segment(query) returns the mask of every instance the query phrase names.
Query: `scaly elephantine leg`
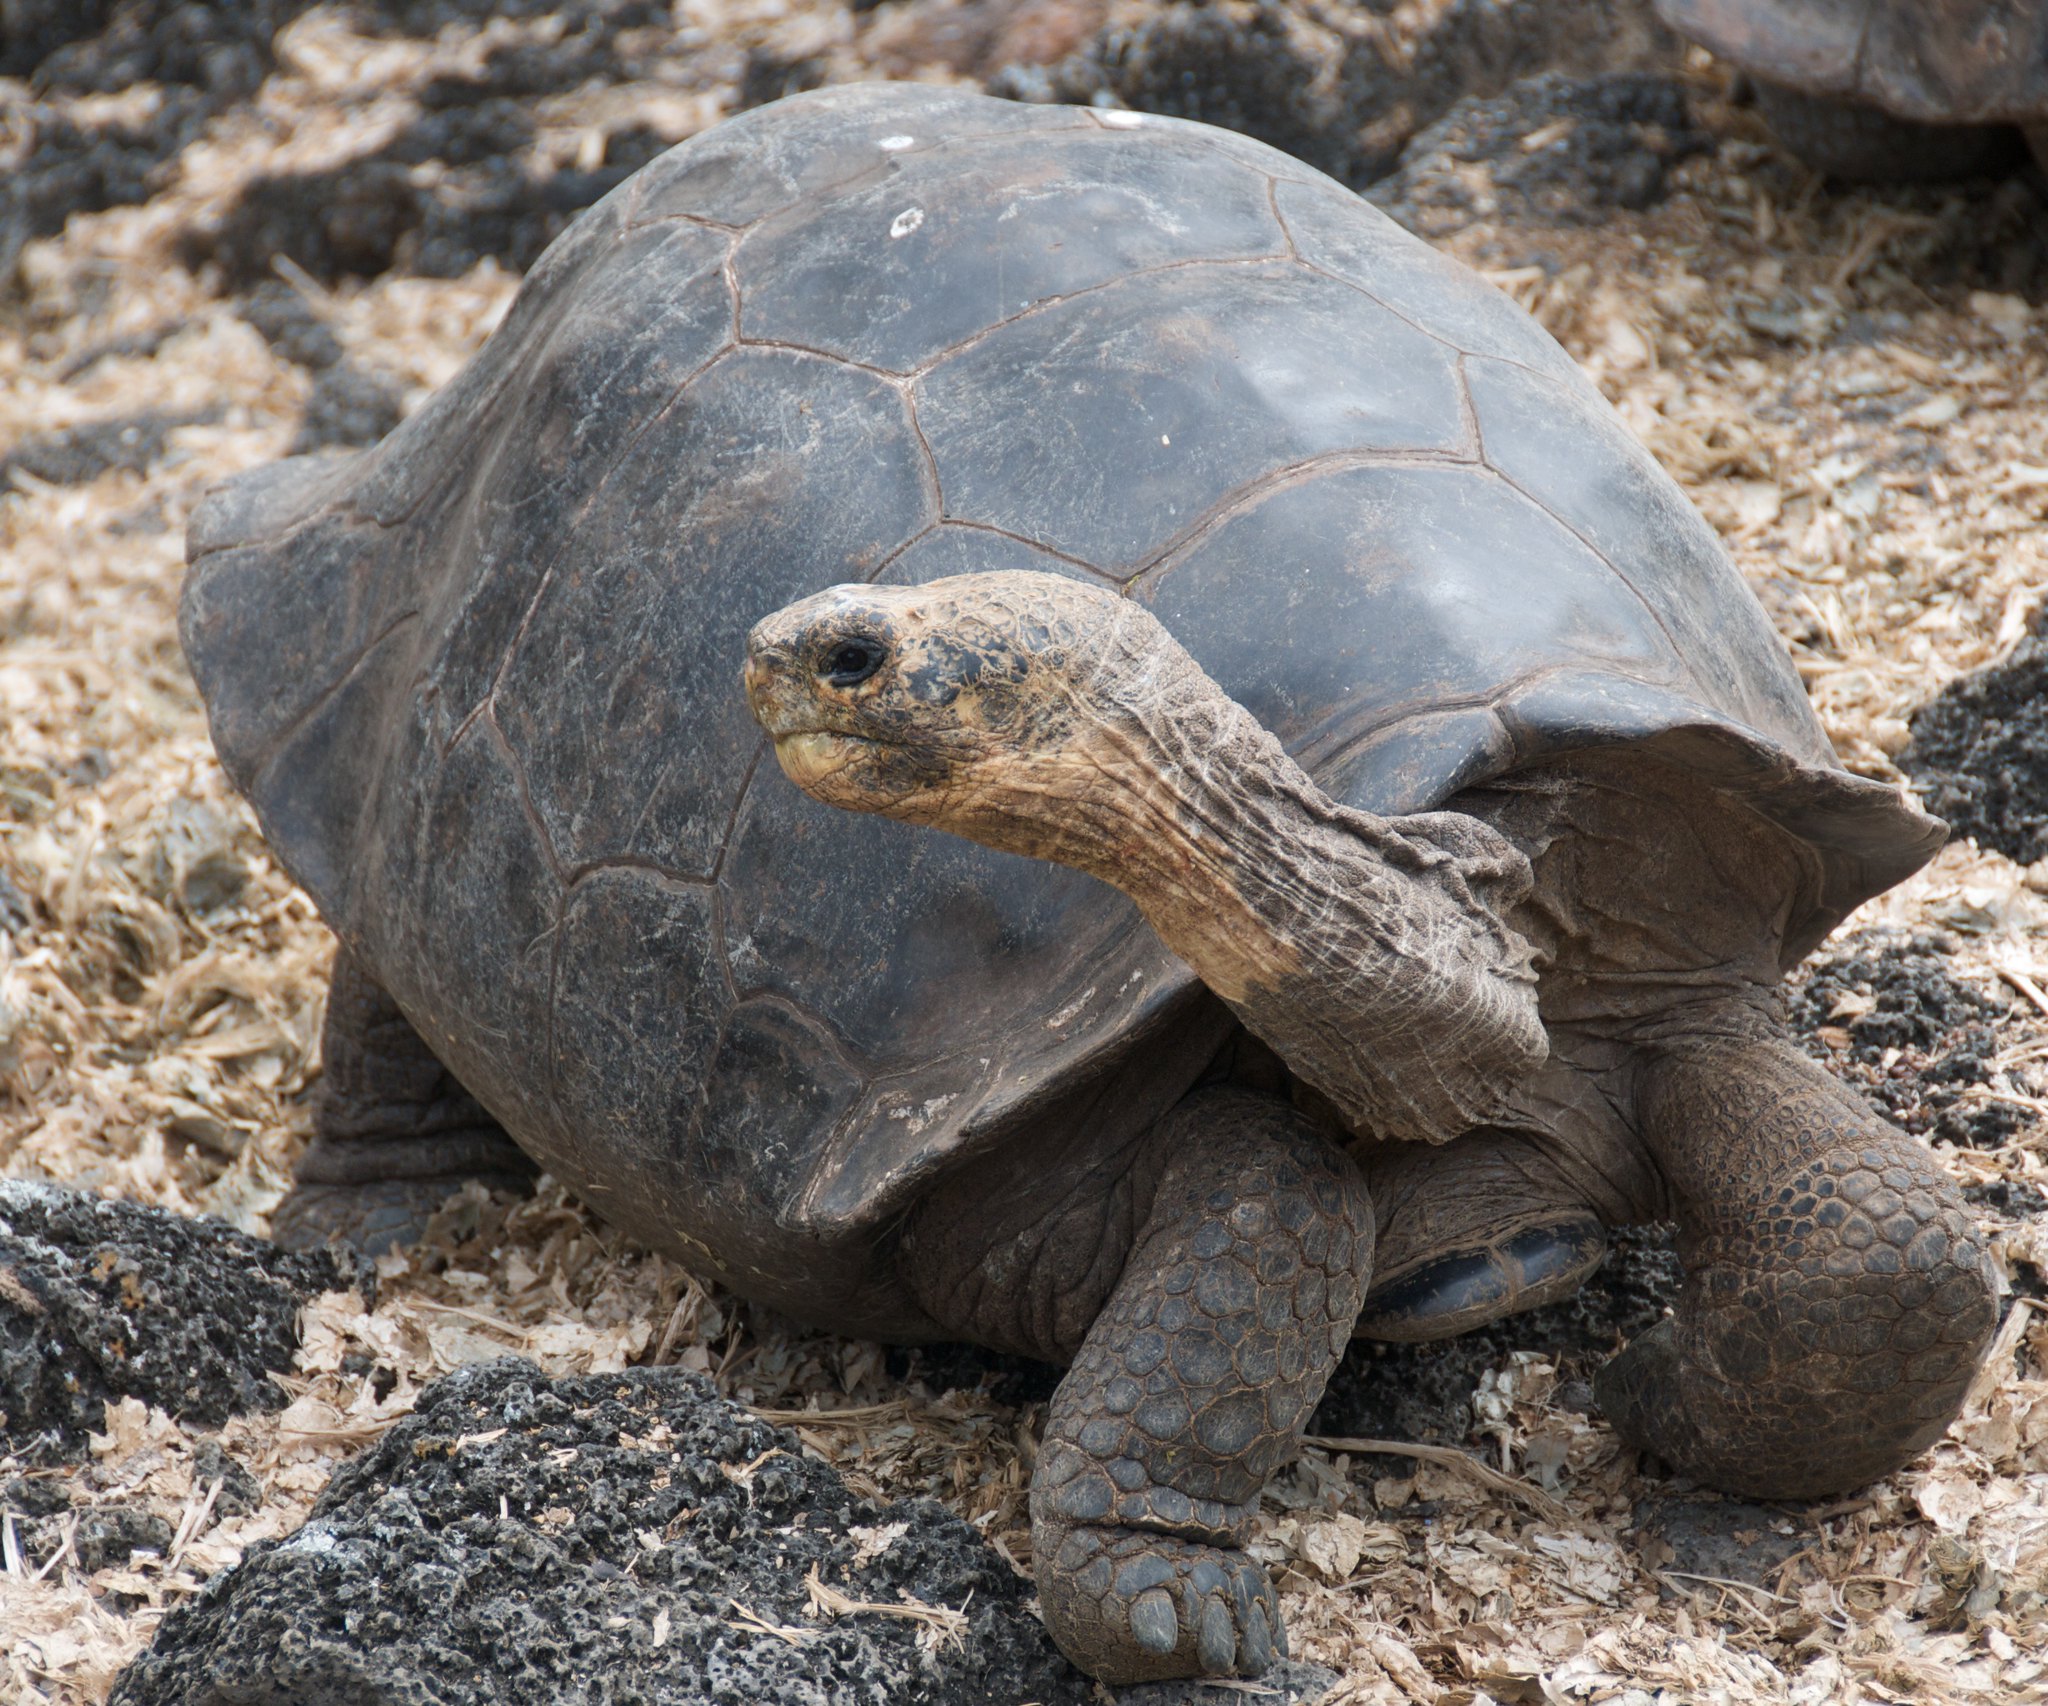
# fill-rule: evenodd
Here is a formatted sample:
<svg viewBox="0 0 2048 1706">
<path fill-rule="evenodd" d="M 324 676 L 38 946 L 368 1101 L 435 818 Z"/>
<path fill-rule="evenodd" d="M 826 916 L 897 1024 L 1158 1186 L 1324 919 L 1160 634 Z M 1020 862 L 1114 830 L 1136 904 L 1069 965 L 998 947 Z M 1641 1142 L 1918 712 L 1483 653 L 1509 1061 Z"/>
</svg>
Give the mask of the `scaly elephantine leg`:
<svg viewBox="0 0 2048 1706">
<path fill-rule="evenodd" d="M 1641 1133 L 1665 1172 L 1675 1199 L 1686 1279 L 1675 1317 L 1635 1339 L 1595 1380 L 1596 1396 L 1619 1434 L 1685 1472 L 1724 1490 L 1760 1497 L 1810 1497 L 1852 1489 L 1901 1466 L 1937 1438 L 1957 1413 L 1996 1322 L 1994 1284 L 1985 1244 L 1959 1197 L 1920 1144 L 1879 1120 L 1862 1102 L 1780 1036 L 1718 1037 L 1646 1048 L 1637 1070 Z"/>
<path fill-rule="evenodd" d="M 1607 1250 L 1603 1221 L 1587 1188 L 1552 1140 L 1532 1134 L 1478 1129 L 1439 1147 L 1397 1142 L 1375 1145 L 1360 1159 L 1378 1223 L 1373 1280 L 1356 1326 L 1358 1336 L 1398 1343 L 1446 1339 L 1502 1317 L 1556 1301 L 1576 1292 Z"/>
<path fill-rule="evenodd" d="M 1111 1684 L 1194 1675 L 1257 1674 L 1286 1649 L 1276 1599 L 1263 1569 L 1242 1551 L 1262 1483 L 1297 1452 L 1301 1432 L 1348 1340 L 1371 1265 L 1372 1215 L 1354 1165 L 1283 1101 L 1256 1092 L 1214 1087 L 1193 1093 L 1153 1129 L 1127 1167 L 1135 1188 L 1093 1203 L 1096 1242 L 1129 1240 L 1121 1262 L 1076 1261 L 1066 1276 L 1081 1286 L 1119 1272 L 1053 1401 L 1031 1494 L 1036 1579 L 1048 1629 L 1076 1664 Z M 939 1284 L 948 1296 L 990 1296 L 991 1286 L 961 1286 L 958 1246 L 912 1228 L 910 1264 L 945 1270 Z M 1077 1203 L 1066 1197 L 1046 1216 L 1046 1237 L 1067 1247 Z M 1008 1274 L 1023 1269 L 1017 1239 L 1004 1235 L 986 1264 Z M 951 1310 L 913 1277 L 942 1323 Z M 1062 1276 L 1029 1263 L 1056 1287 Z"/>
<path fill-rule="evenodd" d="M 389 997 L 344 947 L 335 956 L 323 1033 L 323 1075 L 315 1092 L 313 1140 L 295 1168 L 295 1190 L 273 1213 L 272 1236 L 286 1248 L 307 1249 L 338 1240 L 370 1254 L 417 1239 L 431 1214 L 469 1179 L 520 1188 L 533 1173 L 533 1165 L 489 1115 L 445 1069 Z"/>
</svg>

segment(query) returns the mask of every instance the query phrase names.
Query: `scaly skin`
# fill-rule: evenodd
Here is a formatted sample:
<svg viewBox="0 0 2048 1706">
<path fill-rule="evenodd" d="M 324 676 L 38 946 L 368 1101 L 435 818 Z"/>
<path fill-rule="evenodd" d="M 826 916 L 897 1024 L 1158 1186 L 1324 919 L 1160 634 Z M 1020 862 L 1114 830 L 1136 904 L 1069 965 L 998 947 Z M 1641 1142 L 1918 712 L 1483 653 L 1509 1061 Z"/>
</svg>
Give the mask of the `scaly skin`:
<svg viewBox="0 0 2048 1706">
<path fill-rule="evenodd" d="M 1603 1225 L 1581 1184 L 1558 1162 L 1549 1145 L 1533 1134 L 1482 1130 L 1466 1134 L 1441 1147 L 1394 1143 L 1372 1144 L 1361 1159 L 1379 1225 L 1373 1282 L 1356 1328 L 1359 1336 L 1398 1343 L 1446 1339 L 1502 1317 L 1555 1302 L 1575 1292 L 1599 1265 L 1608 1247 Z"/>
<path fill-rule="evenodd" d="M 1724 1490 L 1759 1497 L 1808 1497 L 1848 1490 L 1899 1468 L 1939 1437 L 1958 1410 L 1996 1322 L 1995 1289 L 1986 1245 L 1955 1190 L 1918 1143 L 1884 1123 L 1781 1036 L 1676 1041 L 1644 1054 L 1637 1098 L 1643 1135 L 1664 1169 L 1676 1199 L 1686 1282 L 1675 1316 L 1634 1340 L 1595 1380 L 1596 1395 L 1618 1433 L 1691 1475 Z"/>
<path fill-rule="evenodd" d="M 309 1249 L 337 1241 L 368 1254 L 417 1241 L 429 1217 L 471 1178 L 515 1189 L 532 1176 L 533 1165 L 491 1117 L 441 1064 L 389 997 L 342 947 L 335 957 L 323 1030 L 323 1073 L 313 1101 L 314 1139 L 295 1167 L 295 1189 L 273 1214 L 272 1237 L 287 1249 Z"/>
<path fill-rule="evenodd" d="M 1301 1433 L 1349 1339 L 1372 1263 L 1373 1217 L 1356 1167 L 1285 1104 L 1254 1092 L 1199 1091 L 1160 1124 L 1156 1141 L 1169 1159 L 1117 1283 L 1053 1401 L 1030 1498 L 1038 1586 L 1048 1630 L 1075 1663 L 1111 1684 L 1196 1675 L 1256 1675 L 1287 1650 L 1276 1599 L 1263 1570 L 1242 1551 L 1261 1485 L 1298 1451 Z"/>
</svg>

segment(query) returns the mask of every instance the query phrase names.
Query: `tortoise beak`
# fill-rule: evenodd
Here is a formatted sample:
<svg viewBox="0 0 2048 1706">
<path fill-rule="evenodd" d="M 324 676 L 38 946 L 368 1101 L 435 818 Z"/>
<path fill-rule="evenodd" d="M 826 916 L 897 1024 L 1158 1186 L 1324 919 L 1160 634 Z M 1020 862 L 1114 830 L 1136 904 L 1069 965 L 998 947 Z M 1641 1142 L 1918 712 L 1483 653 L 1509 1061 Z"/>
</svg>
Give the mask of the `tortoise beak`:
<svg viewBox="0 0 2048 1706">
<path fill-rule="evenodd" d="M 775 644 L 762 633 L 763 624 L 750 633 L 743 671 L 743 686 L 753 717 L 771 736 L 780 737 L 801 727 L 804 695 L 795 686 L 792 667 L 794 660 L 786 647 Z"/>
</svg>

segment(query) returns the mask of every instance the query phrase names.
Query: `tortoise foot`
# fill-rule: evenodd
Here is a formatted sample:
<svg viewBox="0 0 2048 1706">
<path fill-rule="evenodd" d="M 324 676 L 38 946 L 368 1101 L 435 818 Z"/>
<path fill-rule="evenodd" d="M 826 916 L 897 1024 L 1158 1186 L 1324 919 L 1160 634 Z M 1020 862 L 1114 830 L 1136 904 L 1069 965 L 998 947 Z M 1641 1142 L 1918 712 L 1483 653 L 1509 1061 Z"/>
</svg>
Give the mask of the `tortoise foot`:
<svg viewBox="0 0 2048 1706">
<path fill-rule="evenodd" d="M 301 1182 L 271 1215 L 271 1239 L 288 1250 L 309 1251 L 338 1244 L 369 1257 L 418 1243 L 434 1214 L 479 1174 L 464 1172 L 423 1177 L 348 1183 Z M 486 1175 L 479 1180 L 488 1187 L 526 1193 L 531 1181 L 510 1175 Z"/>
<path fill-rule="evenodd" d="M 1761 81 L 1756 86 L 1757 107 L 1779 142 L 1813 169 L 1846 181 L 1875 183 L 1932 182 L 2003 172 L 2020 162 L 2022 137 L 2014 126 L 1925 124 L 1899 119 L 1867 103 L 1817 96 Z"/>
<path fill-rule="evenodd" d="M 1111 1684 L 1183 1676 L 1258 1677 L 1288 1651 L 1276 1594 L 1265 1570 L 1243 1552 L 1153 1532 L 1083 1525 L 1066 1532 L 1051 1560 L 1039 1564 L 1038 1585 L 1048 1624 L 1061 1631 L 1061 1645 L 1082 1666 Z"/>
<path fill-rule="evenodd" d="M 1605 1256 L 1606 1238 L 1600 1223 L 1589 1214 L 1509 1232 L 1485 1245 L 1451 1252 L 1385 1277 L 1366 1297 L 1355 1331 L 1358 1336 L 1394 1342 L 1426 1342 L 1455 1336 L 1485 1323 L 1557 1301 L 1576 1292 Z"/>
<path fill-rule="evenodd" d="M 1898 1469 L 1939 1437 L 1959 1410 L 1994 1329 L 1997 1312 L 1989 1250 L 1952 1184 L 1915 1140 L 1883 1123 L 1856 1097 L 1781 1038 L 1747 1043 L 1704 1038 L 1644 1065 L 1643 1128 L 1674 1184 L 1686 1281 L 1674 1315 L 1633 1340 L 1595 1379 L 1595 1397 L 1622 1438 L 1718 1490 L 1756 1498 L 1809 1498 L 1847 1491 Z"/>
</svg>

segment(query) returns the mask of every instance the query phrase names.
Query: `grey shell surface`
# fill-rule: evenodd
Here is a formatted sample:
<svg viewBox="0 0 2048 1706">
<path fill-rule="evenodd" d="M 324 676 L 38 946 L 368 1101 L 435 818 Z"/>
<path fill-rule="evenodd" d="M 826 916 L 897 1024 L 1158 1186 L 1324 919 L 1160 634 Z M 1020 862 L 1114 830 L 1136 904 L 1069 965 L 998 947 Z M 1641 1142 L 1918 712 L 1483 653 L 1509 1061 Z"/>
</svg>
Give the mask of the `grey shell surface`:
<svg viewBox="0 0 2048 1706">
<path fill-rule="evenodd" d="M 340 462 L 290 461 L 231 482 L 194 519 L 181 629 L 223 760 L 288 866 L 460 1078 L 530 1151 L 639 1236 L 711 1258 L 739 1286 L 789 1306 L 858 1288 L 876 1236 L 936 1171 L 1039 1120 L 1149 1119 L 1194 1080 L 1229 1020 L 1116 893 L 1080 874 L 809 802 L 778 773 L 739 691 L 743 635 L 759 616 L 824 585 L 1028 566 L 1126 588 L 1342 797 L 1380 813 L 1425 809 L 1516 764 L 1596 743 L 1649 742 L 1812 845 L 1818 857 L 1790 952 L 1929 856 L 1939 828 L 1838 767 L 1781 647 L 1712 533 L 1557 346 L 1504 298 L 1311 169 L 1249 140 L 1180 121 L 1011 104 L 954 91 L 867 85 L 794 98 L 725 123 L 647 166 L 549 249 L 472 365 L 380 446 Z"/>
<path fill-rule="evenodd" d="M 2048 8 L 2039 0 L 1655 0 L 1658 13 L 1672 28 L 1754 75 L 1807 93 L 1862 101 L 1906 120 L 1928 123 L 2037 122 L 2048 118 Z"/>
</svg>

